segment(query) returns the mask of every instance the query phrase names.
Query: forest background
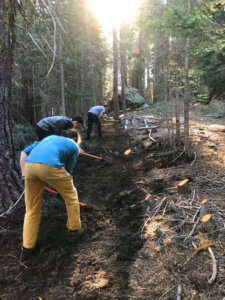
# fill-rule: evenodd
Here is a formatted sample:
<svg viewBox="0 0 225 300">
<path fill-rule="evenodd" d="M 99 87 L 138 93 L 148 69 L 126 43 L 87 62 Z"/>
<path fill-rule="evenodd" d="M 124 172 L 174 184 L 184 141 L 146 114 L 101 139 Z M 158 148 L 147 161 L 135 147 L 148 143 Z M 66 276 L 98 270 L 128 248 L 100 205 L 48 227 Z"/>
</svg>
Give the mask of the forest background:
<svg viewBox="0 0 225 300">
<path fill-rule="evenodd" d="M 112 100 L 114 113 L 118 115 L 120 109 L 126 112 L 126 90 L 128 86 L 136 88 L 149 105 L 149 112 L 164 114 L 167 120 L 169 143 L 174 146 L 181 141 L 180 128 L 180 119 L 184 117 L 184 143 L 187 154 L 191 155 L 189 139 L 189 104 L 195 102 L 209 103 L 214 98 L 223 101 L 225 89 L 225 1 L 201 0 L 196 1 L 172 0 L 145 0 L 138 11 L 136 21 L 131 24 L 123 22 L 119 28 L 114 27 L 112 48 L 107 42 L 102 30 L 89 5 L 87 0 L 62 0 L 58 1 L 46 0 L 28 1 L 2 0 L 0 6 L 1 19 L 0 36 L 0 126 L 1 134 L 0 177 L 1 181 L 0 192 L 0 211 L 4 211 L 17 200 L 23 188 L 22 187 L 16 153 L 35 138 L 34 126 L 38 120 L 46 116 L 61 115 L 72 117 L 79 114 L 85 117 L 89 107 Z M 118 99 L 122 100 L 121 108 Z"/>
</svg>

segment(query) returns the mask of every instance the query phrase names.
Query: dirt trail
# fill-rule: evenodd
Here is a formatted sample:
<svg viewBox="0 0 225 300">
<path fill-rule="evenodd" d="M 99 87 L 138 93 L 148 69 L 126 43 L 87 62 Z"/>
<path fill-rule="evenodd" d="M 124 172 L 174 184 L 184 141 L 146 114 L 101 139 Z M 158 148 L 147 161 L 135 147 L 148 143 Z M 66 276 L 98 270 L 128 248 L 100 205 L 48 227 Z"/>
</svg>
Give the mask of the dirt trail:
<svg viewBox="0 0 225 300">
<path fill-rule="evenodd" d="M 118 121 L 113 126 L 108 124 L 103 128 L 104 134 L 104 139 L 93 147 L 84 149 L 92 154 L 100 155 L 106 153 L 114 159 L 114 165 L 109 165 L 104 162 L 87 157 L 79 157 L 75 173 L 75 184 L 78 190 L 80 202 L 91 203 L 91 208 L 81 207 L 81 217 L 88 227 L 87 236 L 75 245 L 70 244 L 67 240 L 65 228 L 66 213 L 64 203 L 57 201 L 56 197 L 45 193 L 37 252 L 30 268 L 19 265 L 18 260 L 20 248 L 23 213 L 22 209 L 3 223 L 2 227 L 5 238 L 0 251 L 2 264 L 1 277 L 1 299 L 35 299 L 39 298 L 48 299 L 121 299 L 129 293 L 128 286 L 129 268 L 135 254 L 142 246 L 139 232 L 143 222 L 143 215 L 142 208 L 138 204 L 140 197 L 143 193 L 138 190 L 135 184 L 139 175 L 133 170 L 131 162 L 124 160 L 123 153 L 129 146 L 129 141 Z M 14 227 L 19 225 L 19 230 Z"/>
<path fill-rule="evenodd" d="M 84 145 L 84 150 L 92 154 L 99 155 L 107 154 L 113 158 L 114 164 L 110 165 L 89 157 L 79 156 L 74 175 L 75 186 L 77 187 L 80 201 L 91 204 L 91 208 L 81 207 L 81 217 L 88 227 L 87 235 L 74 245 L 68 241 L 65 228 L 66 216 L 64 203 L 48 193 L 44 195 L 43 209 L 37 249 L 34 259 L 28 268 L 19 264 L 18 259 L 20 251 L 24 207 L 19 208 L 6 219 L 0 220 L 0 261 L 1 265 L 0 276 L 0 299 L 83 299 L 175 299 L 177 285 L 181 284 L 184 289 L 183 293 L 184 299 L 223 299 L 225 292 L 223 287 L 225 276 L 225 246 L 224 231 L 210 237 L 218 241 L 215 251 L 220 270 L 215 286 L 209 286 L 207 282 L 211 272 L 211 259 L 205 252 L 185 267 L 181 267 L 186 258 L 192 255 L 193 247 L 183 243 L 180 237 L 191 231 L 193 224 L 187 222 L 181 227 L 176 213 L 163 209 L 160 214 L 155 215 L 154 222 L 151 218 L 157 205 L 165 196 L 174 201 L 179 198 L 176 189 L 177 182 L 186 177 L 190 178 L 192 191 L 191 198 L 182 201 L 193 201 L 193 211 L 202 197 L 216 198 L 214 204 L 221 213 L 221 219 L 225 208 L 224 200 L 224 187 L 219 184 L 225 177 L 224 168 L 225 149 L 223 148 L 225 135 L 222 127 L 216 129 L 208 124 L 191 123 L 191 137 L 196 148 L 196 160 L 193 166 L 182 156 L 172 164 L 173 157 L 159 159 L 155 154 L 157 149 L 146 149 L 136 146 L 126 134 L 119 122 L 105 123 L 103 128 L 104 138 L 91 147 Z M 154 232 L 158 225 L 166 234 L 166 238 L 159 241 Z M 134 150 L 130 160 L 125 159 L 123 154 L 129 147 Z M 144 226 L 146 220 L 152 220 L 146 223 L 146 230 Z"/>
</svg>

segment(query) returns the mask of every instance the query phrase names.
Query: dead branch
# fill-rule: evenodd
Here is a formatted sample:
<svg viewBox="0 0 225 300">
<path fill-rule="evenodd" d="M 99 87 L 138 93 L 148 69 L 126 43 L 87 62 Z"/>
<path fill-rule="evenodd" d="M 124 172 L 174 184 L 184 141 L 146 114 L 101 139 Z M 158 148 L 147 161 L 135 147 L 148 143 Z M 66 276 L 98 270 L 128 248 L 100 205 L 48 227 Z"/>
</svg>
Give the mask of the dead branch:
<svg viewBox="0 0 225 300">
<path fill-rule="evenodd" d="M 181 157 L 184 153 L 184 151 L 182 152 L 173 160 L 168 164 L 171 164 Z"/>
<path fill-rule="evenodd" d="M 174 286 L 168 290 L 161 296 L 160 296 L 159 300 L 161 299 L 172 290 L 176 287 L 176 285 Z"/>
<path fill-rule="evenodd" d="M 211 247 L 208 247 L 208 250 L 211 256 L 213 264 L 213 270 L 212 275 L 208 281 L 209 284 L 211 284 L 215 281 L 217 274 L 217 262 L 214 255 L 213 251 Z"/>
<path fill-rule="evenodd" d="M 200 205 L 196 212 L 194 216 L 193 217 L 192 222 L 193 224 L 197 215 L 200 210 L 201 206 L 200 208 Z"/>
<path fill-rule="evenodd" d="M 195 152 L 194 153 L 194 159 L 191 163 L 190 165 L 193 166 L 193 165 L 196 160 L 197 156 Z"/>
<path fill-rule="evenodd" d="M 188 234 L 184 240 L 184 244 L 185 243 L 189 242 L 195 230 L 195 229 L 197 226 L 200 220 L 199 218 L 194 225 L 192 229 L 189 234 Z"/>
<path fill-rule="evenodd" d="M 154 216 L 149 217 L 145 222 L 141 230 L 141 240 L 142 238 L 144 229 L 147 224 L 156 216 L 160 209 L 163 203 L 164 205 L 166 199 L 167 201 L 167 199 L 168 198 L 164 197 L 159 204 L 156 210 L 153 215 Z"/>
<path fill-rule="evenodd" d="M 24 189 L 20 196 L 15 203 L 11 206 L 10 207 L 7 211 L 1 214 L 0 217 L 2 217 L 8 214 L 10 214 L 10 213 L 13 209 L 19 202 L 22 198 L 24 194 L 25 190 Z"/>
<path fill-rule="evenodd" d="M 127 119 L 125 119 L 125 127 L 124 125 L 125 130 L 128 130 L 129 120 Z"/>
<path fill-rule="evenodd" d="M 195 190 L 194 188 L 193 194 L 192 201 L 191 199 L 190 206 L 191 206 L 195 198 Z"/>
<path fill-rule="evenodd" d="M 163 156 L 167 156 L 175 153 L 177 151 L 175 149 L 171 149 L 173 150 L 169 150 L 164 152 L 155 153 L 154 156 L 159 157 Z"/>
<path fill-rule="evenodd" d="M 47 56 L 40 46 L 38 44 L 33 37 L 30 32 L 27 32 L 27 34 L 33 42 L 45 57 L 47 57 Z"/>
<path fill-rule="evenodd" d="M 52 62 L 50 67 L 46 76 L 47 79 L 50 73 L 53 68 L 55 61 L 57 48 L 56 37 L 56 23 L 51 7 L 49 0 L 48 1 L 48 5 L 43 1 L 45 0 L 41 0 L 41 2 L 48 11 L 51 17 L 53 23 L 54 31 L 53 37 L 54 45 L 54 49 Z"/>
<path fill-rule="evenodd" d="M 165 237 L 165 233 L 159 228 L 161 227 L 158 227 L 155 232 L 157 235 L 158 239 L 155 243 L 155 245 L 158 245 Z"/>
<path fill-rule="evenodd" d="M 153 142 L 157 142 L 156 141 L 151 135 L 151 130 L 149 130 L 149 136 L 150 140 L 152 140 Z"/>
<path fill-rule="evenodd" d="M 177 300 L 181 300 L 182 298 L 182 286 L 180 285 L 178 285 L 177 290 Z"/>
<path fill-rule="evenodd" d="M 167 291 L 163 294 L 161 295 L 163 296 L 160 296 L 159 300 L 161 299 L 171 291 L 174 289 L 175 289 L 176 285 L 172 287 Z"/>
</svg>

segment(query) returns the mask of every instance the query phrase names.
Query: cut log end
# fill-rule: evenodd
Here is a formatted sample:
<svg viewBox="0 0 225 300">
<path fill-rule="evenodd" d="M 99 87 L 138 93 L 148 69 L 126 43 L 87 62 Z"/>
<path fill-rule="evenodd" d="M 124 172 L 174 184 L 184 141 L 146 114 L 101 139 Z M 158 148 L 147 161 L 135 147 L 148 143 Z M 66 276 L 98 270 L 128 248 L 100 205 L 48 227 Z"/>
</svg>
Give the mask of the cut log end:
<svg viewBox="0 0 225 300">
<path fill-rule="evenodd" d="M 203 205 L 207 203 L 208 201 L 208 199 L 206 198 L 202 200 L 201 200 L 200 204 Z"/>
<path fill-rule="evenodd" d="M 206 223 L 210 221 L 212 217 L 212 215 L 211 214 L 207 214 L 205 215 L 201 218 L 201 222 L 204 223 Z"/>
<path fill-rule="evenodd" d="M 205 214 L 201 219 L 201 221 L 204 227 L 204 231 L 207 233 L 208 233 L 212 232 L 213 228 L 212 217 L 213 216 L 209 213 Z"/>
<path fill-rule="evenodd" d="M 124 157 L 127 161 L 128 160 L 131 158 L 132 150 L 131 149 L 127 149 L 124 153 Z"/>
<path fill-rule="evenodd" d="M 184 195 L 188 194 L 189 192 L 189 179 L 185 179 L 181 181 L 178 183 L 178 193 Z"/>
</svg>

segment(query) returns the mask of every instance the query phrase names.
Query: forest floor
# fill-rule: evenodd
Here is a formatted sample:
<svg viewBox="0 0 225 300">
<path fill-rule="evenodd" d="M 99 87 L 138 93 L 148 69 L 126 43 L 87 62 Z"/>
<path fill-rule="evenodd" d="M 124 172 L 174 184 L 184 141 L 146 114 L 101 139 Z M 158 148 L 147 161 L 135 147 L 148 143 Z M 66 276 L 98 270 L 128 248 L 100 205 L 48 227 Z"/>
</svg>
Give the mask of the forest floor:
<svg viewBox="0 0 225 300">
<path fill-rule="evenodd" d="M 88 157 L 80 156 L 74 173 L 74 181 L 79 194 L 79 200 L 84 203 L 89 203 L 89 207 L 81 207 L 81 219 L 87 226 L 87 235 L 73 245 L 68 239 L 65 228 L 66 213 L 63 201 L 57 200 L 55 195 L 44 193 L 42 216 L 37 249 L 32 261 L 24 265 L 19 263 L 20 249 L 22 241 L 22 226 L 25 206 L 21 205 L 5 218 L 0 218 L 0 299 L 37 299 L 41 300 L 62 299 L 119 299 L 176 299 L 178 284 L 182 289 L 182 299 L 192 300 L 207 299 L 225 299 L 225 142 L 225 119 L 202 118 L 192 109 L 190 125 L 191 140 L 195 154 L 191 160 L 186 158 L 181 150 L 176 153 L 168 151 L 166 144 L 155 134 L 157 142 L 145 147 L 128 133 L 119 121 L 103 123 L 104 136 L 101 142 L 96 141 L 91 147 L 84 144 L 84 150 L 95 155 L 107 155 L 113 158 L 113 165 Z M 199 218 L 200 201 L 205 198 L 209 199 L 207 203 L 207 211 L 212 214 L 212 220 L 208 227 L 203 225 Z M 211 246 L 217 262 L 217 275 L 212 284 L 207 283 L 212 274 L 212 259 L 207 246 Z M 184 178 L 189 178 L 189 192 L 186 196 L 178 194 L 177 185 Z M 132 150 L 131 156 L 127 159 L 123 152 L 128 149 Z"/>
</svg>

